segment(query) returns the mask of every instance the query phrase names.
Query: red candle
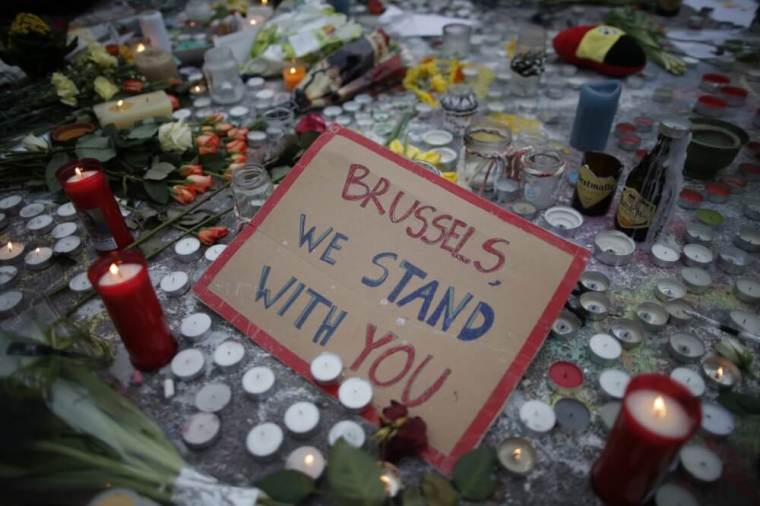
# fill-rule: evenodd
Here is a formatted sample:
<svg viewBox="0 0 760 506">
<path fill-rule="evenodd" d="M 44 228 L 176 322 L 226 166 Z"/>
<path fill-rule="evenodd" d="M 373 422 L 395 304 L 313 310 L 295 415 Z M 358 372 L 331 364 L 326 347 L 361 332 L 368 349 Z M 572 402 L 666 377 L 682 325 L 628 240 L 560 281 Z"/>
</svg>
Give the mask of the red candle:
<svg viewBox="0 0 760 506">
<path fill-rule="evenodd" d="M 550 381 L 550 385 L 556 390 L 562 392 L 568 392 L 576 390 L 583 384 L 583 372 L 576 364 L 566 361 L 557 361 L 550 366 L 548 373 Z"/>
<path fill-rule="evenodd" d="M 107 178 L 99 161 L 94 159 L 82 159 L 70 162 L 58 169 L 55 174 L 61 185 L 77 210 L 79 216 L 89 234 L 94 246 L 99 253 L 104 253 L 124 248 L 133 242 L 133 238 L 122 216 L 118 205 L 109 186 Z"/>
<path fill-rule="evenodd" d="M 102 256 L 91 265 L 88 271 L 88 278 L 101 297 L 116 328 L 120 335 L 129 354 L 132 364 L 139 370 L 155 370 L 169 363 L 177 351 L 177 342 L 171 333 L 149 277 L 147 263 L 142 253 L 137 250 L 125 250 Z"/>
<path fill-rule="evenodd" d="M 668 469 L 680 448 L 700 427 L 701 419 L 700 401 L 684 387 L 667 376 L 658 374 L 643 374 L 633 378 L 626 389 L 620 413 L 611 431 L 604 449 L 592 468 L 591 475 L 592 486 L 596 494 L 606 504 L 618 506 L 633 506 L 642 504 Z"/>
</svg>

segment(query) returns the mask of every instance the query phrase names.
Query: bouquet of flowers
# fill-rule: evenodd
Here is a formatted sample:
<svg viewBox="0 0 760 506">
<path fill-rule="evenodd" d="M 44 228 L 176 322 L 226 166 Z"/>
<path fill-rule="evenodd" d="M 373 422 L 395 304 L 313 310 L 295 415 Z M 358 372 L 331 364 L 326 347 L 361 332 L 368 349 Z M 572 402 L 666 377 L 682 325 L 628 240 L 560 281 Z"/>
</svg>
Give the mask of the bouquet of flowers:
<svg viewBox="0 0 760 506">
<path fill-rule="evenodd" d="M 21 67 L 24 72 L 31 77 L 41 77 L 64 65 L 64 57 L 77 46 L 77 39 L 66 44 L 66 25 L 62 26 L 55 29 L 39 17 L 30 13 L 19 13 L 14 19 L 7 33 L 2 38 L 0 55 L 7 63 Z"/>
</svg>

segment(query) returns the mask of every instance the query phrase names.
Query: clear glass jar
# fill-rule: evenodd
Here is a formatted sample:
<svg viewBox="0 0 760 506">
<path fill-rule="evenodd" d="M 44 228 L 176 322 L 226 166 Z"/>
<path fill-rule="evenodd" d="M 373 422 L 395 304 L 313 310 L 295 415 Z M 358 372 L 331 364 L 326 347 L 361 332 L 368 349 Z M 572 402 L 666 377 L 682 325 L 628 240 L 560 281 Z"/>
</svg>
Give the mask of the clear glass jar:
<svg viewBox="0 0 760 506">
<path fill-rule="evenodd" d="M 231 188 L 233 193 L 235 214 L 238 218 L 245 221 L 250 221 L 269 197 L 273 190 L 273 186 L 266 169 L 262 166 L 254 162 L 250 162 L 233 173 Z"/>
<path fill-rule="evenodd" d="M 468 185 L 472 190 L 482 194 L 493 190 L 494 181 L 507 176 L 509 151 L 512 139 L 511 132 L 506 126 L 492 121 L 481 120 L 474 123 L 467 128 L 464 138 L 465 148 L 464 162 L 460 167 L 457 179 Z"/>
<path fill-rule="evenodd" d="M 537 26 L 529 25 L 521 28 L 518 34 L 515 52 L 510 64 L 513 74 L 511 81 L 511 91 L 513 95 L 520 97 L 537 97 L 539 83 L 541 75 L 544 71 L 544 65 L 546 54 L 546 33 L 544 29 Z"/>
<path fill-rule="evenodd" d="M 207 50 L 204 57 L 203 72 L 207 81 L 211 97 L 216 103 L 223 104 L 230 104 L 239 102 L 243 97 L 245 93 L 245 86 L 240 76 L 237 63 L 233 56 L 231 49 L 227 47 L 218 47 Z"/>
<path fill-rule="evenodd" d="M 443 40 L 441 52 L 444 58 L 453 59 L 461 59 L 470 55 L 470 38 L 472 30 L 471 26 L 461 23 L 451 23 L 443 26 Z"/>
<path fill-rule="evenodd" d="M 273 107 L 264 111 L 261 117 L 268 127 L 275 127 L 287 132 L 293 125 L 294 119 L 294 111 L 290 108 L 282 106 L 278 107 Z"/>
<path fill-rule="evenodd" d="M 546 209 L 555 203 L 555 193 L 561 181 L 566 166 L 564 158 L 558 151 L 543 149 L 537 149 L 523 155 L 521 162 L 521 184 L 523 191 L 523 198 L 534 205 L 538 209 Z"/>
</svg>

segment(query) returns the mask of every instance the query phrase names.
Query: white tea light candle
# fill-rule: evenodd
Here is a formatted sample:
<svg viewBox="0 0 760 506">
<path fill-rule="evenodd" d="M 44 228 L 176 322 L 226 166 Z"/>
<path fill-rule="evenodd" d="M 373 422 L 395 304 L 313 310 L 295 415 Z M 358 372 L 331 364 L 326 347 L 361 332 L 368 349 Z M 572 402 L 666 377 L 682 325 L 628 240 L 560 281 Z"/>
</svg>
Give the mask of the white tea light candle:
<svg viewBox="0 0 760 506">
<path fill-rule="evenodd" d="M 54 225 L 54 220 L 52 216 L 47 214 L 41 214 L 32 218 L 27 222 L 26 227 L 27 231 L 31 233 L 39 233 L 37 234 L 46 233 L 51 231 Z"/>
<path fill-rule="evenodd" d="M 527 438 L 513 437 L 502 441 L 497 449 L 497 457 L 502 467 L 511 473 L 521 476 L 525 475 L 531 471 L 535 466 L 537 456 L 534 447 Z"/>
<path fill-rule="evenodd" d="M 82 243 L 81 239 L 76 236 L 68 236 L 57 240 L 53 247 L 53 251 L 57 254 L 71 254 L 76 252 L 81 247 Z"/>
<path fill-rule="evenodd" d="M 655 297 L 662 302 L 668 302 L 681 299 L 686 296 L 687 290 L 686 285 L 675 279 L 661 279 L 656 281 L 655 290 Z"/>
<path fill-rule="evenodd" d="M 246 438 L 246 448 L 251 456 L 256 460 L 264 462 L 269 461 L 274 457 L 281 447 L 284 439 L 284 435 L 282 429 L 276 424 L 269 422 L 264 422 L 254 427 L 248 434 Z"/>
<path fill-rule="evenodd" d="M 366 436 L 363 428 L 356 422 L 349 420 L 343 420 L 336 423 L 330 430 L 328 434 L 328 443 L 331 447 L 336 443 L 338 439 L 343 439 L 350 445 L 356 448 L 360 448 L 364 446 L 366 440 Z"/>
<path fill-rule="evenodd" d="M 687 266 L 696 267 L 701 267 L 703 268 L 708 266 L 713 262 L 714 256 L 711 250 L 700 244 L 686 244 L 683 249 L 683 261 Z"/>
<path fill-rule="evenodd" d="M 66 218 L 74 216 L 76 214 L 76 210 L 74 206 L 71 202 L 66 202 L 68 203 L 63 204 L 57 208 L 56 213 L 59 217 Z"/>
<path fill-rule="evenodd" d="M 213 358 L 215 364 L 221 368 L 229 370 L 237 366 L 242 360 L 245 354 L 245 350 L 243 345 L 241 342 L 234 340 L 227 340 L 219 345 L 214 351 Z"/>
<path fill-rule="evenodd" d="M 175 243 L 174 249 L 180 261 L 187 263 L 193 262 L 200 257 L 200 250 L 201 244 L 198 238 L 192 237 L 187 237 Z"/>
<path fill-rule="evenodd" d="M 52 249 L 48 247 L 38 247 L 27 253 L 24 258 L 24 262 L 26 267 L 33 270 L 42 270 L 50 266 L 53 253 Z"/>
<path fill-rule="evenodd" d="M 69 281 L 68 285 L 69 289 L 76 293 L 82 293 L 90 291 L 93 287 L 88 277 L 86 272 L 82 272 L 72 277 Z"/>
<path fill-rule="evenodd" d="M 7 317 L 15 313 L 19 309 L 24 297 L 22 292 L 17 290 L 11 290 L 1 293 L 0 294 L 0 317 Z"/>
<path fill-rule="evenodd" d="M 757 304 L 760 300 L 760 283 L 754 279 L 746 278 L 739 278 L 735 280 L 734 291 L 735 296 L 740 300 L 749 304 Z"/>
<path fill-rule="evenodd" d="M 704 393 L 706 387 L 704 382 L 697 372 L 685 367 L 680 367 L 673 370 L 670 375 L 672 379 L 683 385 L 696 397 L 701 397 Z"/>
<path fill-rule="evenodd" d="M 21 208 L 19 212 L 19 216 L 25 219 L 29 219 L 41 214 L 45 211 L 45 205 L 41 203 L 37 202 L 33 202 Z"/>
<path fill-rule="evenodd" d="M 219 382 L 215 383 L 210 383 L 201 388 L 196 394 L 194 404 L 199 411 L 211 413 L 217 413 L 223 410 L 229 403 L 232 397 L 232 392 L 229 386 L 224 383 Z"/>
<path fill-rule="evenodd" d="M 735 431 L 735 421 L 732 413 L 720 404 L 710 401 L 703 401 L 701 405 L 702 413 L 702 420 L 701 427 L 708 435 L 719 437 L 726 437 Z"/>
<path fill-rule="evenodd" d="M 9 215 L 13 215 L 17 213 L 20 208 L 21 208 L 23 200 L 20 195 L 11 195 L 0 199 L 0 212 L 3 212 Z"/>
<path fill-rule="evenodd" d="M 686 286 L 689 292 L 700 294 L 705 292 L 709 288 L 712 283 L 712 279 L 710 275 L 706 270 L 696 267 L 688 267 L 681 269 L 680 274 L 681 279 Z"/>
<path fill-rule="evenodd" d="M 314 434 L 317 429 L 319 423 L 320 417 L 319 411 L 315 404 L 307 401 L 302 401 L 292 404 L 286 411 L 284 417 L 284 424 L 290 434 L 297 438 L 306 438 Z"/>
<path fill-rule="evenodd" d="M 676 264 L 680 258 L 680 252 L 673 247 L 662 243 L 655 243 L 650 250 L 653 263 L 661 267 L 670 267 Z"/>
<path fill-rule="evenodd" d="M 367 381 L 363 379 L 354 377 L 347 379 L 341 383 L 338 392 L 338 396 L 339 400 L 344 407 L 350 411 L 355 412 L 361 412 L 370 405 L 373 395 L 373 390 L 371 384 Z"/>
<path fill-rule="evenodd" d="M 684 446 L 679 453 L 679 457 L 681 464 L 689 477 L 698 482 L 705 483 L 710 483 L 716 481 L 721 477 L 723 470 L 723 463 L 717 454 L 703 446 L 695 444 L 690 444 Z"/>
<path fill-rule="evenodd" d="M 337 354 L 329 352 L 323 352 L 315 357 L 310 366 L 310 370 L 312 377 L 318 385 L 329 385 L 334 384 L 341 378 L 343 367 L 342 361 Z"/>
<path fill-rule="evenodd" d="M 192 415 L 183 427 L 182 432 L 182 438 L 185 444 L 190 448 L 196 450 L 200 450 L 210 447 L 220 437 L 221 422 L 218 416 L 212 413 L 201 412 Z"/>
<path fill-rule="evenodd" d="M 184 317 L 180 326 L 180 332 L 182 336 L 192 341 L 198 341 L 204 337 L 211 326 L 211 319 L 209 315 L 205 313 L 197 312 Z"/>
<path fill-rule="evenodd" d="M 556 416 L 553 409 L 547 404 L 538 400 L 528 400 L 521 407 L 519 413 L 520 420 L 527 429 L 533 433 L 538 434 L 545 434 L 552 430 L 556 422 Z"/>
<path fill-rule="evenodd" d="M 701 340 L 696 337 L 689 334 L 681 333 L 676 333 L 669 338 L 669 350 L 672 357 L 677 361 L 681 363 L 697 363 L 705 353 L 705 347 Z"/>
<path fill-rule="evenodd" d="M 18 262 L 25 250 L 25 246 L 23 243 L 17 242 L 8 241 L 4 246 L 0 247 L 0 263 L 11 264 Z"/>
<path fill-rule="evenodd" d="M 263 398 L 272 388 L 275 382 L 275 377 L 273 372 L 269 367 L 258 366 L 250 369 L 245 373 L 242 379 L 242 386 L 247 395 L 256 399 Z"/>
<path fill-rule="evenodd" d="M 52 230 L 50 235 L 57 240 L 66 237 L 70 236 L 76 233 L 78 227 L 75 222 L 65 222 L 57 224 Z"/>
<path fill-rule="evenodd" d="M 173 375 L 180 380 L 189 381 L 194 379 L 203 374 L 205 366 L 205 358 L 203 353 L 197 349 L 192 348 L 183 350 L 176 354 L 171 363 L 170 368 Z"/>
<path fill-rule="evenodd" d="M 589 347 L 591 354 L 591 358 L 596 362 L 603 365 L 613 365 L 618 359 L 622 352 L 622 346 L 612 335 L 600 333 L 592 336 L 589 341 Z"/>
<path fill-rule="evenodd" d="M 185 272 L 179 271 L 175 271 L 168 274 L 162 278 L 159 285 L 162 291 L 169 297 L 178 297 L 186 293 L 190 287 L 189 277 Z"/>
<path fill-rule="evenodd" d="M 17 268 L 8 264 L 7 266 L 0 266 L 0 290 L 7 289 L 15 283 L 18 272 Z"/>
<path fill-rule="evenodd" d="M 622 399 L 625 393 L 625 390 L 630 380 L 630 376 L 626 372 L 615 369 L 606 369 L 599 375 L 599 382 L 602 392 L 611 399 Z"/>
<path fill-rule="evenodd" d="M 316 448 L 312 446 L 304 446 L 294 449 L 287 458 L 285 464 L 285 469 L 293 470 L 301 472 L 316 480 L 320 478 L 326 466 L 326 462 L 321 452 Z"/>
<path fill-rule="evenodd" d="M 205 251 L 204 255 L 205 259 L 211 262 L 215 261 L 224 250 L 226 249 L 227 245 L 223 244 L 216 244 L 211 246 Z"/>
</svg>

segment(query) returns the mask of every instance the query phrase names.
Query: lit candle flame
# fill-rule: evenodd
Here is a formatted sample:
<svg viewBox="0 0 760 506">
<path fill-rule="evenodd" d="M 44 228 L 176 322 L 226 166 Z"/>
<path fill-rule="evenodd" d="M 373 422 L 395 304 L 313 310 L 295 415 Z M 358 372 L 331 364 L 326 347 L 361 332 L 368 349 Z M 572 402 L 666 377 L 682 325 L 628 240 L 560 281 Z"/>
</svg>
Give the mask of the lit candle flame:
<svg viewBox="0 0 760 506">
<path fill-rule="evenodd" d="M 516 448 L 512 453 L 512 457 L 515 461 L 519 461 L 521 458 L 522 452 L 521 448 Z"/>
<path fill-rule="evenodd" d="M 661 418 L 665 416 L 666 412 L 666 406 L 664 400 L 661 396 L 657 396 L 654 401 L 653 405 L 653 409 L 656 417 Z"/>
<path fill-rule="evenodd" d="M 380 481 L 383 482 L 384 488 L 385 486 L 386 491 L 390 492 L 392 484 L 391 481 L 390 477 L 384 474 L 380 476 Z"/>
<path fill-rule="evenodd" d="M 10 240 L 7 244 L 7 249 L 10 253 L 13 249 L 13 245 L 11 241 Z"/>
<path fill-rule="evenodd" d="M 124 101 L 121 99 L 117 101 L 117 109 L 120 110 L 121 110 L 124 104 Z"/>
<path fill-rule="evenodd" d="M 40 248 L 38 247 L 36 247 L 35 252 L 34 251 L 35 255 L 39 255 L 40 253 Z"/>
<path fill-rule="evenodd" d="M 261 0 L 261 5 L 264 6 L 268 5 L 268 0 Z"/>
<path fill-rule="evenodd" d="M 199 85 L 195 85 L 193 88 L 193 91 L 197 93 L 200 93 L 201 91 L 201 87 Z"/>
<path fill-rule="evenodd" d="M 120 272 L 117 264 L 113 263 L 112 263 L 109 268 L 110 273 L 115 276 L 119 276 L 119 272 Z"/>
<path fill-rule="evenodd" d="M 251 26 L 256 25 L 256 19 L 252 18 L 253 19 L 250 19 L 249 23 Z"/>
<path fill-rule="evenodd" d="M 307 454 L 304 459 L 305 464 L 309 466 L 313 464 L 315 460 L 315 459 L 314 455 L 310 454 Z"/>
<path fill-rule="evenodd" d="M 715 378 L 719 380 L 720 380 L 724 374 L 723 368 L 722 367 L 718 367 L 717 371 L 716 369 Z"/>
<path fill-rule="evenodd" d="M 145 51 L 146 47 L 143 43 L 138 43 L 138 45 L 136 47 L 136 51 L 137 53 L 141 53 Z"/>
<path fill-rule="evenodd" d="M 82 171 L 79 167 L 75 167 L 75 174 L 77 177 L 81 177 L 82 175 Z"/>
<path fill-rule="evenodd" d="M 296 69 L 295 67 L 291 67 L 289 70 L 290 75 L 291 74 L 295 74 L 296 73 Z"/>
</svg>

